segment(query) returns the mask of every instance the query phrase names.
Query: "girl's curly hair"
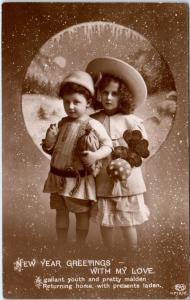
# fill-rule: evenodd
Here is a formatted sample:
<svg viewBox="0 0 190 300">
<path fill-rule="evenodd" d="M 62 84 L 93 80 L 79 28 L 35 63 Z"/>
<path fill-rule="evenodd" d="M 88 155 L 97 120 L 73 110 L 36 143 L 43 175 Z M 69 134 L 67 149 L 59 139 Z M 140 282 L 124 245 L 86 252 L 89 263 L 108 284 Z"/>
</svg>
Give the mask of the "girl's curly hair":
<svg viewBox="0 0 190 300">
<path fill-rule="evenodd" d="M 59 94 L 58 93 L 59 98 L 63 99 L 65 94 L 66 95 L 76 93 L 82 94 L 86 99 L 88 103 L 91 103 L 92 97 L 90 92 L 84 87 L 78 84 L 70 82 L 64 83 L 64 80 L 60 87 Z"/>
<path fill-rule="evenodd" d="M 133 95 L 126 84 L 120 79 L 119 78 L 109 74 L 103 74 L 103 76 L 98 84 L 98 86 L 96 90 L 95 97 L 93 98 L 92 105 L 95 110 L 99 109 L 103 109 L 103 107 L 100 101 L 97 100 L 98 90 L 100 91 L 100 92 L 104 90 L 104 89 L 111 81 L 118 82 L 119 84 L 119 95 L 120 95 L 118 108 L 118 112 L 120 112 L 124 114 L 132 114 L 135 108 L 134 97 Z"/>
</svg>

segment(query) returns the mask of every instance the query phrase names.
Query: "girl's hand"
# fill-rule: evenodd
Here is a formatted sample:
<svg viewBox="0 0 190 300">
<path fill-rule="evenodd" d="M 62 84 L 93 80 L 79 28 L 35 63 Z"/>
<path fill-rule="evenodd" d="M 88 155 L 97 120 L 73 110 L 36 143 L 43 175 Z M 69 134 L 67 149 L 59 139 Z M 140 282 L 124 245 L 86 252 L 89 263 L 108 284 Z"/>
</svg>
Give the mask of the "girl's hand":
<svg viewBox="0 0 190 300">
<path fill-rule="evenodd" d="M 83 151 L 81 157 L 82 161 L 86 166 L 90 166 L 95 163 L 97 159 L 96 157 L 96 153 L 91 151 Z"/>
</svg>

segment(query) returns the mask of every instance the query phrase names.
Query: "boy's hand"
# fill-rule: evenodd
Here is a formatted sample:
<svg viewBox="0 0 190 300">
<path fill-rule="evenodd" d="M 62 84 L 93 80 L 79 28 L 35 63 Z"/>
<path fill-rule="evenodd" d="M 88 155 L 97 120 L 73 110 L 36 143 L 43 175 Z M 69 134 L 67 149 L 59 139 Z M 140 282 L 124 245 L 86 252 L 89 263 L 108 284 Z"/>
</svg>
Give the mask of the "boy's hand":
<svg viewBox="0 0 190 300">
<path fill-rule="evenodd" d="M 57 128 L 56 124 L 51 124 L 47 131 L 45 139 L 45 143 L 47 147 L 49 147 L 53 146 L 53 145 L 56 141 L 57 136 L 58 132 L 58 128 Z"/>
<path fill-rule="evenodd" d="M 46 137 L 53 136 L 57 135 L 58 131 L 58 126 L 57 128 L 56 124 L 51 124 L 48 129 L 46 135 Z"/>
<path fill-rule="evenodd" d="M 81 157 L 82 161 L 86 166 L 90 166 L 96 162 L 96 156 L 95 152 L 89 151 L 83 151 Z"/>
</svg>

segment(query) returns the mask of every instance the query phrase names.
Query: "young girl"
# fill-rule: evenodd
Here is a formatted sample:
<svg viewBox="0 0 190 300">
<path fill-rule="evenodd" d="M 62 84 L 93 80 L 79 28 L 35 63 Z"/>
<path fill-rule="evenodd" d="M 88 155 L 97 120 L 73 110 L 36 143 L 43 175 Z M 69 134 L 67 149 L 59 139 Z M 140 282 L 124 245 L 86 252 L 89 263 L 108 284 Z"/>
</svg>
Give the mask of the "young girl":
<svg viewBox="0 0 190 300">
<path fill-rule="evenodd" d="M 50 207 L 56 210 L 56 229 L 59 244 L 64 246 L 67 239 L 69 224 L 69 212 L 75 213 L 76 217 L 76 241 L 82 245 L 84 244 L 88 232 L 89 224 L 89 211 L 91 202 L 96 201 L 95 180 L 90 168 L 95 162 L 109 155 L 112 150 L 112 143 L 105 129 L 101 123 L 89 117 L 87 113 L 87 109 L 90 104 L 90 100 L 94 93 L 94 88 L 91 76 L 85 72 L 81 71 L 74 71 L 65 78 L 61 85 L 59 96 L 63 99 L 64 108 L 67 115 L 58 123 L 58 127 L 54 124 L 50 125 L 46 133 L 46 137 L 42 142 L 42 147 L 44 151 L 52 155 L 48 177 L 45 183 L 44 190 L 45 193 L 50 193 Z M 92 130 L 91 140 L 95 136 L 99 143 L 99 148 L 94 151 L 87 151 L 80 153 L 78 141 L 83 137 L 87 138 L 87 134 Z"/>
<path fill-rule="evenodd" d="M 134 68 L 121 60 L 109 57 L 103 57 L 94 60 L 88 64 L 86 71 L 91 74 L 94 78 L 98 79 L 96 85 L 97 87 L 95 107 L 104 109 L 94 114 L 93 117 L 102 123 L 112 140 L 114 147 L 120 146 L 129 147 L 123 137 L 124 130 L 134 131 L 139 129 L 145 139 L 147 138 L 141 119 L 132 114 L 135 108 L 144 102 L 147 94 L 146 86 L 142 77 Z M 98 214 L 100 218 L 101 230 L 103 241 L 107 247 L 113 248 L 113 228 L 118 225 L 122 230 L 125 241 L 127 246 L 130 251 L 137 249 L 137 233 L 136 226 L 148 220 L 149 211 L 144 202 L 143 194 L 146 190 L 140 167 L 132 167 L 130 176 L 126 180 L 126 185 L 121 181 L 119 182 L 120 186 L 119 193 L 114 190 L 114 186 L 115 182 L 113 178 L 108 175 L 107 168 L 112 158 L 111 155 L 103 160 L 103 167 L 96 179 L 96 189 L 98 201 Z"/>
</svg>

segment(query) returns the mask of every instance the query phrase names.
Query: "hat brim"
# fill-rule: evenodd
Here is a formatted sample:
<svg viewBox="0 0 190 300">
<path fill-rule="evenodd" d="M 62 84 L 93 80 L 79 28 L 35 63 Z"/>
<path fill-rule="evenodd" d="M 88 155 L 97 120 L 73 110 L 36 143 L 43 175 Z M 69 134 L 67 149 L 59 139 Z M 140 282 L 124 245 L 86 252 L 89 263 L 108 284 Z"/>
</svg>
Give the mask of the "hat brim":
<svg viewBox="0 0 190 300">
<path fill-rule="evenodd" d="M 128 87 L 134 96 L 135 105 L 136 107 L 142 105 L 146 99 L 147 95 L 147 88 L 143 78 L 137 70 L 127 63 L 123 61 L 116 58 L 110 57 L 100 57 L 102 58 L 97 58 L 91 61 L 88 65 L 86 69 L 86 73 L 87 71 L 93 78 L 97 78 L 101 72 L 103 75 L 104 73 L 113 75 L 117 77 L 127 84 Z"/>
</svg>

